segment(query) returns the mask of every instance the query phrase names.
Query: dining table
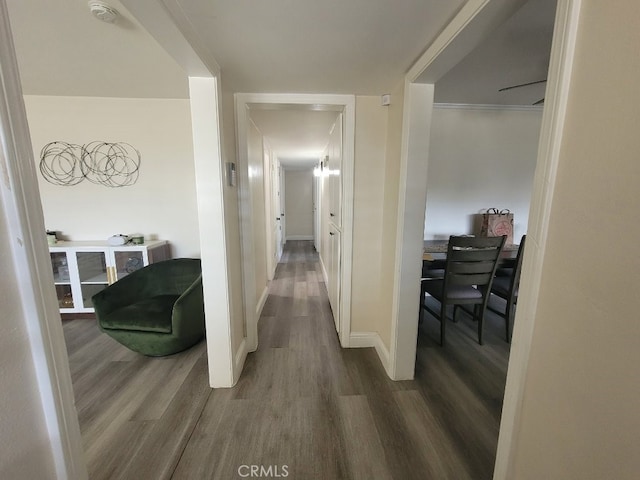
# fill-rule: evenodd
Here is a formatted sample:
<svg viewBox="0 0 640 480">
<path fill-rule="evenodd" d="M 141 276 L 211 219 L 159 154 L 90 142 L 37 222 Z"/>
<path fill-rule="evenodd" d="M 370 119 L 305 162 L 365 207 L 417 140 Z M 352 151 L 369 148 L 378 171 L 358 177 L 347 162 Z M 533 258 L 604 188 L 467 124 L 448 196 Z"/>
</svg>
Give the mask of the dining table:
<svg viewBox="0 0 640 480">
<path fill-rule="evenodd" d="M 448 239 L 442 240 L 424 240 L 423 245 L 423 269 L 432 270 L 441 269 L 445 268 L 448 246 Z M 505 244 L 500 254 L 498 262 L 498 268 L 512 268 L 515 263 L 519 246 L 518 244 Z"/>
</svg>

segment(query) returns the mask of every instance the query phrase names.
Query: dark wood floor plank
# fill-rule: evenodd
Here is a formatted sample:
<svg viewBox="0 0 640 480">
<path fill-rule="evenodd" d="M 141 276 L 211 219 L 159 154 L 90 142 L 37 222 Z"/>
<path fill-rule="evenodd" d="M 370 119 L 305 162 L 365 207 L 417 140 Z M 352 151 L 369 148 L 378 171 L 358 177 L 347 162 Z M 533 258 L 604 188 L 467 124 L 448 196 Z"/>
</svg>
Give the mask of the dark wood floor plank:
<svg viewBox="0 0 640 480">
<path fill-rule="evenodd" d="M 207 383 L 208 371 L 206 356 L 202 355 L 197 361 L 191 370 L 162 417 L 154 423 L 153 428 L 136 454 L 136 461 L 131 463 L 123 474 L 124 478 L 138 479 L 147 478 L 157 480 L 170 479 L 178 463 L 205 406 L 211 391 Z"/>
<path fill-rule="evenodd" d="M 338 405 L 342 422 L 343 433 L 345 440 L 345 451 L 350 477 L 355 480 L 363 480 L 374 479 L 378 480 L 393 479 L 394 477 L 385 459 L 384 449 L 375 426 L 375 422 L 366 397 L 363 395 L 339 396 Z"/>
<path fill-rule="evenodd" d="M 99 331 L 94 321 L 75 320 L 63 323 L 85 450 L 92 479 L 238 479 L 241 465 L 270 467 L 272 475 L 286 467 L 289 479 L 484 479 L 492 476 L 509 350 L 504 338 L 504 320 L 488 314 L 484 347 L 477 344 L 476 325 L 463 313 L 448 329 L 448 346 L 437 345 L 439 323 L 427 315 L 419 330 L 415 381 L 393 382 L 388 378 L 374 349 L 342 349 L 336 332 L 318 257 L 310 241 L 289 241 L 276 270 L 259 324 L 259 348 L 247 357 L 243 373 L 234 388 L 211 390 L 208 385 L 205 344 L 167 358 L 148 358 L 129 351 Z"/>
<path fill-rule="evenodd" d="M 455 443 L 450 437 L 444 425 L 444 419 L 433 412 L 420 392 L 406 390 L 393 393 L 407 426 L 407 434 L 413 443 L 421 446 L 420 454 L 426 467 L 423 478 L 438 480 L 462 480 L 466 479 L 475 480 L 476 477 L 471 476 L 467 468 L 467 462 Z"/>
</svg>

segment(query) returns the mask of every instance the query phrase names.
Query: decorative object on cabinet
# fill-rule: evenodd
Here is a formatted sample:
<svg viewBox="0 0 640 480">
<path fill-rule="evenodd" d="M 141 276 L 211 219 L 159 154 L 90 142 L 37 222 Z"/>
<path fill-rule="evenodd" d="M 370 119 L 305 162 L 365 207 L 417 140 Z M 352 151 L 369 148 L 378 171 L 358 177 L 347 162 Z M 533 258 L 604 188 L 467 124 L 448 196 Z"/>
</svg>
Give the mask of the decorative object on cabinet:
<svg viewBox="0 0 640 480">
<path fill-rule="evenodd" d="M 141 234 L 136 234 L 131 234 L 130 237 L 130 242 L 135 245 L 139 245 L 144 243 L 144 236 Z"/>
<path fill-rule="evenodd" d="M 156 263 L 145 267 L 95 294 L 92 299 L 99 325 L 101 330 L 129 349 L 148 356 L 163 356 L 177 353 L 190 347 L 197 343 L 204 337 L 205 329 L 201 269 L 200 259 L 180 258 Z"/>
<path fill-rule="evenodd" d="M 86 179 L 90 182 L 110 187 L 120 187 L 132 185 L 138 180 L 141 161 L 141 156 L 139 151 L 129 144 L 123 142 L 113 143 L 98 141 L 94 141 L 81 146 L 61 141 L 55 141 L 45 145 L 41 150 L 39 169 L 45 180 L 55 185 L 68 186 L 76 185 Z"/>
<path fill-rule="evenodd" d="M 92 296 L 106 287 L 136 270 L 153 263 L 169 259 L 169 245 L 167 241 L 149 241 L 140 245 L 131 245 L 111 246 L 107 242 L 91 241 L 60 241 L 49 247 L 55 286 L 61 313 L 93 313 Z"/>
<path fill-rule="evenodd" d="M 47 241 L 49 245 L 54 245 L 56 244 L 58 240 L 57 237 L 57 233 L 54 231 L 46 230 Z"/>
<path fill-rule="evenodd" d="M 117 234 L 112 236 L 107 239 L 107 242 L 109 245 L 116 246 L 124 245 L 129 242 L 129 237 L 126 235 L 121 234 Z"/>
</svg>

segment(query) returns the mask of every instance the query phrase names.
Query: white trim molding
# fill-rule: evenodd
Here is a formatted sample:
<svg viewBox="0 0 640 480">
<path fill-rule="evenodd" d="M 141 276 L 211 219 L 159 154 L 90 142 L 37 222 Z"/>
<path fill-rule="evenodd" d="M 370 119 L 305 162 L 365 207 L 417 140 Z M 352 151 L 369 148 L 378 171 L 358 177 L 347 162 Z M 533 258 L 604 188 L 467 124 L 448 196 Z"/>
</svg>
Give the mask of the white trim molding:
<svg viewBox="0 0 640 480">
<path fill-rule="evenodd" d="M 313 235 L 287 235 L 286 238 L 287 241 L 292 240 L 292 241 L 297 240 L 303 240 L 305 241 L 310 240 L 314 240 L 314 239 Z"/>
<path fill-rule="evenodd" d="M 543 105 L 511 105 L 489 104 L 474 104 L 452 103 L 434 103 L 434 109 L 453 110 L 474 110 L 507 111 L 542 111 L 544 107 Z"/>
<path fill-rule="evenodd" d="M 388 376 L 391 377 L 390 366 L 390 356 L 389 351 L 384 344 L 380 336 L 377 332 L 353 332 L 350 334 L 349 347 L 352 348 L 375 348 L 377 354 Z"/>
<path fill-rule="evenodd" d="M 269 292 L 269 288 L 267 285 L 263 290 L 262 294 L 261 294 L 257 304 L 256 307 L 256 317 L 257 321 L 259 321 L 264 307 L 268 298 Z"/>
<path fill-rule="evenodd" d="M 542 121 L 537 163 L 532 196 L 527 238 L 527 248 L 524 255 L 521 284 L 527 287 L 520 289 L 513 334 L 511 351 L 506 383 L 494 474 L 494 480 L 505 480 L 513 478 L 513 467 L 522 410 L 522 402 L 527 375 L 529 358 L 537 310 L 537 299 L 542 281 L 542 269 L 548 237 L 548 230 L 564 128 L 579 21 L 582 0 L 558 0 L 544 111 Z"/>
<path fill-rule="evenodd" d="M 237 383 L 243 370 L 244 364 L 246 360 L 248 354 L 247 341 L 246 337 L 243 338 L 234 358 L 234 369 L 233 386 Z"/>
</svg>

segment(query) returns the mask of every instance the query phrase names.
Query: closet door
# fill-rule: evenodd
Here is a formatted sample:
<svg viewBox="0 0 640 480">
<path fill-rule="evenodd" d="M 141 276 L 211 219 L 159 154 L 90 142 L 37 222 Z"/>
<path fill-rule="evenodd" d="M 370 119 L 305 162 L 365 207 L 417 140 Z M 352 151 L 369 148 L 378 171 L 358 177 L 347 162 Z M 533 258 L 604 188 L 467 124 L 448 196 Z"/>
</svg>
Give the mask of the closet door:
<svg viewBox="0 0 640 480">
<path fill-rule="evenodd" d="M 330 216 L 330 222 L 334 224 L 340 230 L 342 226 L 342 213 L 341 209 L 342 205 L 342 114 L 340 114 L 337 119 L 331 132 L 329 148 L 329 170 L 330 206 L 329 210 Z"/>
<path fill-rule="evenodd" d="M 339 331 L 340 319 L 340 311 L 339 307 L 340 303 L 340 287 L 341 253 L 341 232 L 335 228 L 330 227 L 329 234 L 330 256 L 330 262 L 328 275 L 329 279 L 328 292 L 330 305 L 333 313 L 334 321 L 337 331 Z"/>
</svg>

